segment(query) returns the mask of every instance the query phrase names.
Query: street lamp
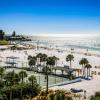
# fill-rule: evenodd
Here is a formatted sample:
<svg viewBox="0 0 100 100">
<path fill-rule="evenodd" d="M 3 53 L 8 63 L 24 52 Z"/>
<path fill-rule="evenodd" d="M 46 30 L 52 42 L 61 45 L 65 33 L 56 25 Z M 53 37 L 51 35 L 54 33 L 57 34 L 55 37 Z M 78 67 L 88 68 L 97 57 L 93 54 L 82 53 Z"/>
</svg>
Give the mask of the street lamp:
<svg viewBox="0 0 100 100">
<path fill-rule="evenodd" d="M 46 86 L 46 96 L 48 93 L 48 69 L 47 68 L 48 68 L 46 64 L 46 80 L 47 80 L 46 83 L 47 81 Z"/>
</svg>

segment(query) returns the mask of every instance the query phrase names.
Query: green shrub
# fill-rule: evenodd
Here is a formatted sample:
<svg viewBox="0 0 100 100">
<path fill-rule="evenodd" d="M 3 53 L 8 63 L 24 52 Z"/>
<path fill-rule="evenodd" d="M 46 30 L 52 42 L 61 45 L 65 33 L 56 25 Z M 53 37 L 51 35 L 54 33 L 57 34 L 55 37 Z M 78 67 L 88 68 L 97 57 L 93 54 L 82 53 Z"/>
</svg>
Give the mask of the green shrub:
<svg viewBox="0 0 100 100">
<path fill-rule="evenodd" d="M 96 97 L 100 97 L 100 92 L 96 92 L 95 95 Z"/>
<path fill-rule="evenodd" d="M 95 95 L 90 97 L 90 100 L 100 100 L 100 92 L 96 92 Z"/>
<path fill-rule="evenodd" d="M 50 93 L 48 96 L 48 100 L 54 100 L 54 93 Z"/>
<path fill-rule="evenodd" d="M 60 94 L 57 93 L 54 97 L 54 100 L 61 100 Z"/>
</svg>

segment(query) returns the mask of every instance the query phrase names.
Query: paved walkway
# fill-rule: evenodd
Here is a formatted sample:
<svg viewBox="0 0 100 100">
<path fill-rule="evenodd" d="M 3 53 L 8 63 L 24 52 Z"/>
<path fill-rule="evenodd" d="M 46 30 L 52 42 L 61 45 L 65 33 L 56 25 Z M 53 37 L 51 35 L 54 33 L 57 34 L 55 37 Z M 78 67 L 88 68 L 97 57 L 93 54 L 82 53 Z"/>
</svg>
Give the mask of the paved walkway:
<svg viewBox="0 0 100 100">
<path fill-rule="evenodd" d="M 49 89 L 59 89 L 70 90 L 71 88 L 80 89 L 86 90 L 87 100 L 89 100 L 89 98 L 90 96 L 95 94 L 96 91 L 100 91 L 100 76 L 93 76 L 95 77 L 91 80 L 84 80 L 81 82 L 71 84 L 60 86 L 56 86 Z"/>
</svg>

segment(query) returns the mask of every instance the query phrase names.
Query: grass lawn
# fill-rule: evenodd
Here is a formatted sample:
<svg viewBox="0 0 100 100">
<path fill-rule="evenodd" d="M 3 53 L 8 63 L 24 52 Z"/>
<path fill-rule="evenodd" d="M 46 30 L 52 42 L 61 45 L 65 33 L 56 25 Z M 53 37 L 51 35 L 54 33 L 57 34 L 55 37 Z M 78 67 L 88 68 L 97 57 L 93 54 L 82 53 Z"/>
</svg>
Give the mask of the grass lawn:
<svg viewBox="0 0 100 100">
<path fill-rule="evenodd" d="M 0 40 L 0 45 L 7 45 L 8 43 L 8 41 L 4 40 Z"/>
</svg>

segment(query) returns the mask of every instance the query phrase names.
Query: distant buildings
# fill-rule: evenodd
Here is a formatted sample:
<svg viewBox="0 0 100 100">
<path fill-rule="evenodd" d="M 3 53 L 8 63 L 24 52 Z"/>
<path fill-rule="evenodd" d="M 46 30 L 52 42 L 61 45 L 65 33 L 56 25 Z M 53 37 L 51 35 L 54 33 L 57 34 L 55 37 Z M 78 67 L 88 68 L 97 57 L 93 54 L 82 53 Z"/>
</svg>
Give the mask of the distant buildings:
<svg viewBox="0 0 100 100">
<path fill-rule="evenodd" d="M 0 30 L 0 40 L 3 40 L 5 35 L 6 34 L 2 31 L 4 30 Z"/>
<path fill-rule="evenodd" d="M 27 37 L 22 35 L 16 35 L 16 33 L 17 32 L 13 31 L 12 35 L 4 35 L 6 34 L 2 31 L 4 30 L 0 30 L 0 40 L 4 40 L 3 39 L 10 41 L 30 41 L 32 40 Z"/>
</svg>

